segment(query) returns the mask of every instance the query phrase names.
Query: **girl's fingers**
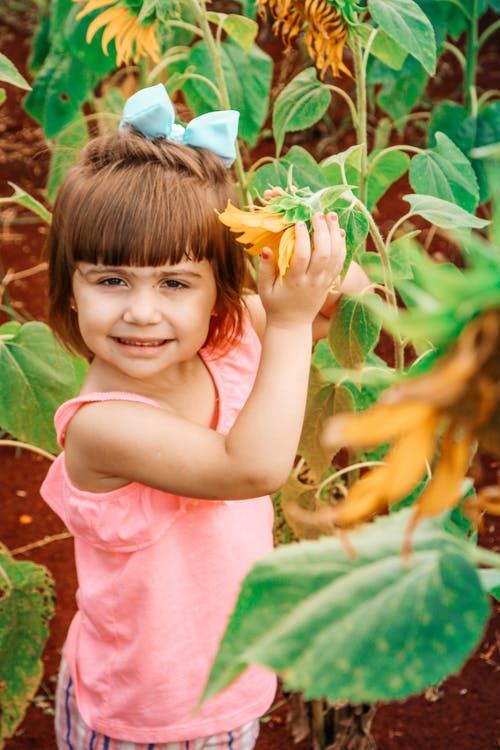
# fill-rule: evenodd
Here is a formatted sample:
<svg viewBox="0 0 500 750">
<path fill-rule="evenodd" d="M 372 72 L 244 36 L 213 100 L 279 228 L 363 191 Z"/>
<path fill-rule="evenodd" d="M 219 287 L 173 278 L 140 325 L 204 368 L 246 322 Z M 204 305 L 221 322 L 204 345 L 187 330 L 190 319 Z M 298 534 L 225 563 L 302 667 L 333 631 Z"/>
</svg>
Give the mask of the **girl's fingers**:
<svg viewBox="0 0 500 750">
<path fill-rule="evenodd" d="M 272 259 L 272 251 L 266 247 L 261 254 L 261 260 L 259 264 L 258 275 L 258 280 L 259 290 L 270 289 L 273 285 L 276 279 L 276 273 Z"/>
<path fill-rule="evenodd" d="M 330 226 L 326 218 L 323 213 L 317 213 L 312 218 L 314 250 L 312 261 L 314 260 L 314 265 L 323 267 L 331 258 L 333 245 L 332 240 Z"/>
<path fill-rule="evenodd" d="M 311 244 L 308 230 L 305 222 L 297 222 L 295 226 L 295 245 L 293 259 L 288 274 L 290 271 L 301 274 L 306 272 L 311 258 Z"/>
<path fill-rule="evenodd" d="M 339 227 L 337 214 L 330 212 L 327 216 L 327 221 L 329 228 L 333 252 L 333 262 L 336 275 L 340 274 L 344 265 L 346 254 L 345 231 Z"/>
</svg>

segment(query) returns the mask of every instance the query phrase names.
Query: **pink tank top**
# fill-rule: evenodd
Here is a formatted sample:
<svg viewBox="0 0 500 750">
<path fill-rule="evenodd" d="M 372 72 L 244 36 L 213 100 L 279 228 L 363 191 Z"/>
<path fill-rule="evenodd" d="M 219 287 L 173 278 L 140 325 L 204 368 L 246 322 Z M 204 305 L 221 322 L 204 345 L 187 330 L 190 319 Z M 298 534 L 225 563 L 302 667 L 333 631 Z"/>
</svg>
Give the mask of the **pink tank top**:
<svg viewBox="0 0 500 750">
<path fill-rule="evenodd" d="M 268 497 L 239 501 L 210 501 L 179 497 L 136 483 L 105 493 L 84 492 L 73 485 L 66 471 L 63 451 L 51 467 L 41 489 L 42 496 L 74 535 L 78 583 L 77 600 L 78 610 L 70 626 L 66 646 L 66 656 L 75 687 L 80 714 L 90 728 L 115 738 L 142 743 L 179 741 L 208 736 L 237 727 L 265 713 L 273 699 L 276 688 L 276 676 L 260 667 L 249 667 L 234 684 L 194 713 L 243 579 L 256 560 L 272 549 L 273 505 Z M 260 355 L 260 342 L 247 320 L 239 345 L 220 358 L 201 353 L 217 387 L 219 398 L 218 432 L 227 433 L 247 398 L 252 387 Z M 107 400 L 141 401 L 162 408 L 148 399 L 128 393 L 107 392 L 84 395 L 64 403 L 55 414 L 56 431 L 62 448 L 66 429 L 74 414 L 86 403 Z"/>
</svg>

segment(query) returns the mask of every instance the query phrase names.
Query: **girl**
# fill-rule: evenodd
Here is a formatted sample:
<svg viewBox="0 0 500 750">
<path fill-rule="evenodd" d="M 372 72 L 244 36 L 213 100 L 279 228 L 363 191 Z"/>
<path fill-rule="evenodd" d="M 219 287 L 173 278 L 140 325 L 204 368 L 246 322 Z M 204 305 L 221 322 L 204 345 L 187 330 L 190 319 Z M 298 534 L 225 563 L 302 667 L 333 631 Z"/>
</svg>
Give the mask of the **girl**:
<svg viewBox="0 0 500 750">
<path fill-rule="evenodd" d="M 49 240 L 49 318 L 56 334 L 69 350 L 85 355 L 91 363 L 80 395 L 61 406 L 54 419 L 62 450 L 42 486 L 42 495 L 74 535 L 78 581 L 77 610 L 66 640 L 57 690 L 56 729 L 58 748 L 99 750 L 228 748 L 250 750 L 255 746 L 259 717 L 270 707 L 275 691 L 275 676 L 261 668 L 251 668 L 225 692 L 195 711 L 242 579 L 257 559 L 272 549 L 272 507 L 268 494 L 283 485 L 292 466 L 300 434 L 307 389 L 313 324 L 345 259 L 344 241 L 335 216 L 314 216 L 314 253 L 304 224 L 297 224 L 294 260 L 282 283 L 276 281 L 272 260 L 265 252 L 259 267 L 258 296 L 242 301 L 244 263 L 240 247 L 216 216 L 233 194 L 221 158 L 228 155 L 215 143 L 218 155 L 198 145 L 185 145 L 171 129 L 159 134 L 150 109 L 142 107 L 141 116 L 118 132 L 91 140 L 63 183 L 56 202 Z M 251 324 L 256 320 L 263 344 Z"/>
</svg>

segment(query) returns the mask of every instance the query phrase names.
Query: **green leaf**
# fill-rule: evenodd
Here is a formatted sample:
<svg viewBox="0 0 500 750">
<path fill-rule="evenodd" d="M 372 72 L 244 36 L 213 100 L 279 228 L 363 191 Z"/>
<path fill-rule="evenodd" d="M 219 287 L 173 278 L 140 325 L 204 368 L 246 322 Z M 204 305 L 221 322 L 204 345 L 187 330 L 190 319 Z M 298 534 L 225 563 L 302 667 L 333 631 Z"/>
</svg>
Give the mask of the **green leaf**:
<svg viewBox="0 0 500 750">
<path fill-rule="evenodd" d="M 377 104 L 398 123 L 398 129 L 402 130 L 404 126 L 404 121 L 411 109 L 418 101 L 424 92 L 429 77 L 421 64 L 413 57 L 407 56 L 401 70 L 397 71 L 392 70 L 378 61 L 374 61 L 369 70 L 368 78 L 370 85 L 381 83 L 380 90 L 377 95 Z"/>
<path fill-rule="evenodd" d="M 500 601 L 500 570 L 487 568 L 478 570 L 480 579 L 485 590 L 489 592 L 495 598 Z"/>
<path fill-rule="evenodd" d="M 298 453 L 304 457 L 312 474 L 316 481 L 320 481 L 322 474 L 329 466 L 334 454 L 324 448 L 320 438 L 322 421 L 338 412 L 354 411 L 354 402 L 350 391 L 341 385 L 335 387 L 325 379 L 318 368 L 314 364 L 311 368 L 304 422 L 298 450 Z"/>
<path fill-rule="evenodd" d="M 60 185 L 68 170 L 75 162 L 81 150 L 88 139 L 87 125 L 84 116 L 80 113 L 78 117 L 61 131 L 51 146 L 51 153 L 50 170 L 47 185 L 47 193 L 49 200 L 53 203 L 57 194 Z"/>
<path fill-rule="evenodd" d="M 328 339 L 335 358 L 342 367 L 353 369 L 358 369 L 362 367 L 368 354 L 377 344 L 380 331 L 380 323 L 361 302 L 361 298 L 344 295 L 340 300 L 332 316 L 329 331 Z M 369 297 L 376 296 L 370 294 L 362 297 Z"/>
<path fill-rule="evenodd" d="M 397 282 L 403 279 L 409 279 L 413 278 L 413 273 L 410 260 L 408 256 L 406 243 L 410 240 L 407 235 L 404 239 L 405 243 L 399 238 L 390 244 L 390 260 L 391 272 L 393 280 Z M 360 263 L 372 282 L 383 284 L 385 280 L 381 258 L 378 253 L 370 251 L 364 253 L 358 258 Z M 415 231 L 415 236 L 419 234 L 419 231 Z"/>
<path fill-rule="evenodd" d="M 416 214 L 420 215 L 428 221 L 442 228 L 483 228 L 490 223 L 488 220 L 481 219 L 466 211 L 455 204 L 429 195 L 409 194 L 402 197 L 411 205 L 411 214 Z"/>
<path fill-rule="evenodd" d="M 474 212 L 479 202 L 479 188 L 474 170 L 469 160 L 463 153 L 444 133 L 435 132 L 436 146 L 414 157 L 411 162 L 409 175 L 412 188 L 417 193 L 424 193 L 456 204 L 468 212 Z"/>
<path fill-rule="evenodd" d="M 414 0 L 368 0 L 368 8 L 372 17 L 387 35 L 421 63 L 429 75 L 434 74 L 436 62 L 436 48 L 434 30 L 428 18 Z"/>
<path fill-rule="evenodd" d="M 48 634 L 48 624 L 54 613 L 54 583 L 48 569 L 31 562 L 14 560 L 7 552 L 6 548 L 0 545 L 0 686 L 0 739 L 12 736 L 24 717 L 25 710 L 35 694 L 43 672 L 41 657 Z"/>
<path fill-rule="evenodd" d="M 278 548 L 258 562 L 246 578 L 216 658 L 203 698 L 207 700 L 226 687 L 250 664 L 259 664 L 279 672 L 287 690 L 300 690 L 306 698 L 325 698 L 331 701 L 346 700 L 354 704 L 400 699 L 418 693 L 457 671 L 480 640 L 489 615 L 489 603 L 474 567 L 465 554 L 466 544 L 443 530 L 439 520 L 422 521 L 412 538 L 412 554 L 405 558 L 400 553 L 410 514 L 406 511 L 401 511 L 351 533 L 350 542 L 357 554 L 352 557 L 338 538 L 324 538 Z"/>
<path fill-rule="evenodd" d="M 231 38 L 248 54 L 256 37 L 258 32 L 258 24 L 253 20 L 247 17 L 232 13 L 230 14 L 215 12 L 212 11 L 207 13 L 208 20 L 220 25 L 230 38 Z"/>
<path fill-rule="evenodd" d="M 102 79 L 109 72 L 116 67 L 116 49 L 113 41 L 108 46 L 108 54 L 105 54 L 102 48 L 102 36 L 105 29 L 100 29 L 93 37 L 91 42 L 87 42 L 86 36 L 89 25 L 102 11 L 102 8 L 77 21 L 76 17 L 81 11 L 81 5 L 75 4 L 70 10 L 65 20 L 62 31 L 66 47 L 73 57 Z"/>
<path fill-rule="evenodd" d="M 251 145 L 255 144 L 268 112 L 268 102 L 272 71 L 272 59 L 254 44 L 248 53 L 244 53 L 241 47 L 229 38 L 221 46 L 221 62 L 230 100 L 230 106 L 240 112 L 239 135 Z M 219 108 L 212 88 L 200 79 L 192 78 L 185 82 L 183 89 L 188 105 L 196 115 Z M 216 84 L 216 78 L 211 58 L 205 42 L 199 42 L 191 48 L 187 67 L 192 67 L 195 73 L 204 76 Z"/>
<path fill-rule="evenodd" d="M 48 326 L 39 322 L 30 322 L 23 325 L 0 327 L 0 426 L 17 439 L 34 444 L 55 453 L 59 450 L 53 426 L 53 416 L 60 403 L 76 395 L 83 379 L 85 365 L 64 352 L 56 342 Z"/>
<path fill-rule="evenodd" d="M 285 157 L 273 160 L 272 164 L 267 164 L 260 168 L 253 174 L 250 186 L 253 195 L 262 195 L 264 191 L 270 187 L 278 186 L 286 189 L 288 185 L 288 180 L 290 169 L 292 170 L 292 182 L 298 188 L 309 187 L 314 192 L 329 187 L 330 183 L 315 159 L 306 150 L 299 146 L 293 146 L 287 153 Z"/>
<path fill-rule="evenodd" d="M 408 53 L 407 50 L 402 47 L 380 28 L 377 33 L 370 47 L 370 54 L 378 59 L 387 66 L 395 70 L 400 70 Z M 365 46 L 374 28 L 369 24 L 363 23 L 358 25 L 352 30 L 362 38 L 363 47 Z"/>
<path fill-rule="evenodd" d="M 63 48 L 53 47 L 40 72 L 33 84 L 33 88 L 24 101 L 25 110 L 40 122 L 48 139 L 55 136 L 78 116 L 81 107 L 91 90 L 95 75 L 75 58 L 65 53 Z"/>
<path fill-rule="evenodd" d="M 350 165 L 358 172 L 361 167 L 361 157 L 363 148 L 361 144 L 356 144 L 340 152 L 332 155 L 325 158 L 321 163 L 321 168 L 326 171 L 334 164 L 345 166 Z"/>
<path fill-rule="evenodd" d="M 14 183 L 8 182 L 9 186 L 13 188 L 14 194 L 11 196 L 0 198 L 0 203 L 5 202 L 13 202 L 23 206 L 37 215 L 49 224 L 51 223 L 51 213 L 37 200 L 27 193 L 21 188 Z"/>
<path fill-rule="evenodd" d="M 21 74 L 13 63 L 2 53 L 0 53 L 0 81 L 5 82 L 23 89 L 28 90 L 32 89 L 30 85 Z"/>
<path fill-rule="evenodd" d="M 331 97 L 328 87 L 318 80 L 315 67 L 311 67 L 299 73 L 280 93 L 276 101 L 273 114 L 273 127 L 277 157 L 280 154 L 286 133 L 305 129 L 313 125 L 321 119 L 330 105 Z"/>
<path fill-rule="evenodd" d="M 339 220 L 339 225 L 346 231 L 346 246 L 347 252 L 344 267 L 345 269 L 353 257 L 357 257 L 358 253 L 364 248 L 366 238 L 368 234 L 369 226 L 368 218 L 360 209 L 341 198 L 329 209 L 337 212 Z"/>
<path fill-rule="evenodd" d="M 374 167 L 370 166 L 377 152 L 370 153 L 368 179 L 368 188 L 367 207 L 371 211 L 378 201 L 391 186 L 396 181 L 407 171 L 410 161 L 408 155 L 401 151 L 391 151 L 385 153 L 378 158 Z"/>
</svg>

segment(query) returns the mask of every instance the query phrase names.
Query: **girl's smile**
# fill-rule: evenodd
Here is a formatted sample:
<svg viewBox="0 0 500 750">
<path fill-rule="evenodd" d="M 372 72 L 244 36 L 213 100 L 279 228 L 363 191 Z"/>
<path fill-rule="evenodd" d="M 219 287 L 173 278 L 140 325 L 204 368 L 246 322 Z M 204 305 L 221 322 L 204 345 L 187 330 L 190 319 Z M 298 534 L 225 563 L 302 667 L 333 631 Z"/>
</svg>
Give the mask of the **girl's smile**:
<svg viewBox="0 0 500 750">
<path fill-rule="evenodd" d="M 185 259 L 177 265 L 165 265 L 157 267 L 108 266 L 79 262 L 73 277 L 73 294 L 81 334 L 87 346 L 94 354 L 94 362 L 99 361 L 127 376 L 146 380 L 171 367 L 180 368 L 195 357 L 206 341 L 211 317 L 216 303 L 217 293 L 212 268 L 207 260 L 198 262 Z"/>
</svg>

